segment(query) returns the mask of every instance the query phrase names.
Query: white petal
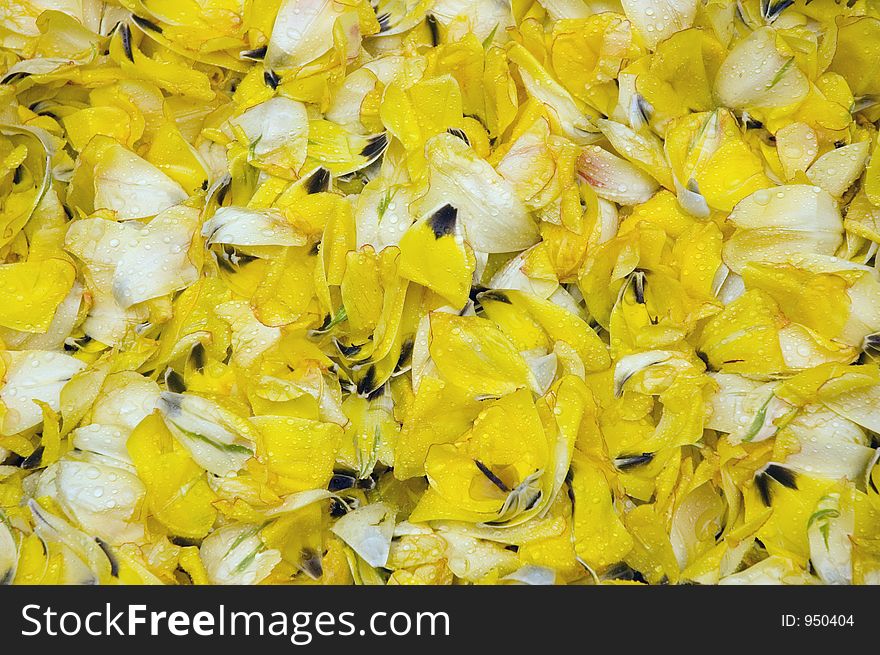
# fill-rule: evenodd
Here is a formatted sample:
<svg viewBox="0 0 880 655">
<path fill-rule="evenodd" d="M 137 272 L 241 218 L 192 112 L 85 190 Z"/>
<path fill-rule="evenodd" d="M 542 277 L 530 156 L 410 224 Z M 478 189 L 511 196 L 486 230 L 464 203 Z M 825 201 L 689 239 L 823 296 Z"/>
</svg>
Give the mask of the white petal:
<svg viewBox="0 0 880 655">
<path fill-rule="evenodd" d="M 870 150 L 870 142 L 864 141 L 832 150 L 818 158 L 809 168 L 806 173 L 811 182 L 820 187 L 832 195 L 838 197 L 842 196 L 858 178 L 864 169 Z"/>
<path fill-rule="evenodd" d="M 808 533 L 810 549 L 810 560 L 814 569 L 823 582 L 830 584 L 848 585 L 852 583 L 852 543 L 851 538 L 855 531 L 855 522 L 854 507 L 837 493 L 831 493 L 821 498 L 809 522 Z"/>
<path fill-rule="evenodd" d="M 18 555 L 16 541 L 10 526 L 7 522 L 4 514 L 0 511 L 0 584 L 4 584 L 11 583 L 15 575 L 18 561 Z"/>
<path fill-rule="evenodd" d="M 123 309 L 150 299 L 160 297 L 187 286 L 197 279 L 198 271 L 189 259 L 188 253 L 200 214 L 197 209 L 179 206 L 168 210 L 155 217 L 147 226 L 139 230 L 137 237 L 122 244 L 112 283 L 113 296 Z"/>
<path fill-rule="evenodd" d="M 671 36 L 676 32 L 689 28 L 693 24 L 697 8 L 697 0 L 621 0 L 621 4 L 627 17 L 639 32 L 649 48 L 654 49 L 659 42 Z"/>
<path fill-rule="evenodd" d="M 270 348 L 281 339 L 281 328 L 266 326 L 258 321 L 246 301 L 230 301 L 219 305 L 214 312 L 222 319 L 231 325 L 232 333 L 233 361 L 237 364 L 247 367 L 254 363 L 264 351 Z"/>
<path fill-rule="evenodd" d="M 200 556 L 204 564 L 209 578 L 213 584 L 248 585 L 255 585 L 267 577 L 281 560 L 280 554 L 277 550 L 265 548 L 259 536 L 259 525 L 236 524 L 219 529 L 206 537 L 200 547 Z"/>
<path fill-rule="evenodd" d="M 880 384 L 847 392 L 825 401 L 825 405 L 840 415 L 861 426 L 876 433 L 880 433 Z"/>
<path fill-rule="evenodd" d="M 257 158 L 269 158 L 274 162 L 277 157 L 277 164 L 299 170 L 305 161 L 307 152 L 308 128 L 308 115 L 304 104 L 284 97 L 274 97 L 247 110 L 240 116 L 230 119 L 230 124 L 239 127 L 247 137 Z"/>
<path fill-rule="evenodd" d="M 538 240 L 537 228 L 521 200 L 517 197 L 511 184 L 505 180 L 485 161 L 477 156 L 470 147 L 457 137 L 444 133 L 431 138 L 425 146 L 429 169 L 429 192 L 420 200 L 421 214 L 427 214 L 450 202 L 458 209 L 458 218 L 463 223 L 467 239 L 474 249 L 489 253 L 520 251 L 532 245 Z"/>
<path fill-rule="evenodd" d="M 384 503 L 379 502 L 367 505 L 348 513 L 339 519 L 331 530 L 344 541 L 363 559 L 372 567 L 381 567 L 386 564 L 390 550 L 390 546 L 395 524 L 394 511 Z"/>
<path fill-rule="evenodd" d="M 145 488 L 136 475 L 123 469 L 87 461 L 81 461 L 66 457 L 59 462 L 56 480 L 58 501 L 86 532 L 114 545 L 143 539 L 143 524 L 135 518 L 135 513 L 145 494 Z"/>
<path fill-rule="evenodd" d="M 226 206 L 218 208 L 212 217 L 204 222 L 201 233 L 206 239 L 208 244 L 227 244 L 241 246 L 302 246 L 306 241 L 302 235 L 297 234 L 293 227 L 278 210 L 254 210 L 241 207 Z"/>
<path fill-rule="evenodd" d="M 812 407 L 808 411 L 800 414 L 786 426 L 786 432 L 796 438 L 799 444 L 799 451 L 788 455 L 784 461 L 785 467 L 815 477 L 837 480 L 846 478 L 854 482 L 862 479 L 869 463 L 874 455 L 874 449 L 870 448 L 870 441 L 857 425 L 824 408 L 817 409 Z"/>
<path fill-rule="evenodd" d="M 799 69 L 794 58 L 784 56 L 776 50 L 776 33 L 771 27 L 762 27 L 750 33 L 733 47 L 719 69 L 716 79 L 715 92 L 722 104 L 728 107 L 737 109 L 782 107 L 802 100 L 809 91 L 809 81 Z"/>
<path fill-rule="evenodd" d="M 584 147 L 578 162 L 578 173 L 596 192 L 602 198 L 624 205 L 636 205 L 647 201 L 655 193 L 659 186 L 653 178 L 629 162 L 605 150 L 597 145 Z"/>
<path fill-rule="evenodd" d="M 80 360 L 65 354 L 47 351 L 7 351 L 0 354 L 5 361 L 6 369 L 5 383 L 0 391 L 0 399 L 7 409 L 0 428 L 0 434 L 11 435 L 40 424 L 42 420 L 42 410 L 32 401 L 37 400 L 47 403 L 54 411 L 60 410 L 60 394 L 62 389 L 74 374 L 87 366 Z"/>
<path fill-rule="evenodd" d="M 180 185 L 155 166 L 119 144 L 114 144 L 98 162 L 94 170 L 94 184 L 95 188 L 94 205 L 96 209 L 105 208 L 115 211 L 120 219 L 136 219 L 155 215 L 187 199 L 188 195 Z"/>
<path fill-rule="evenodd" d="M 793 562 L 776 555 L 772 555 L 747 569 L 738 573 L 724 577 L 719 581 L 719 585 L 769 585 L 792 584 L 810 584 L 816 582 L 813 578 L 796 567 Z"/>
<path fill-rule="evenodd" d="M 170 392 L 162 392 L 157 405 L 174 437 L 187 449 L 198 464 L 212 473 L 222 476 L 229 475 L 241 469 L 247 460 L 253 456 L 255 447 L 250 435 L 243 434 L 231 413 L 212 401 L 190 393 L 179 394 Z"/>
</svg>

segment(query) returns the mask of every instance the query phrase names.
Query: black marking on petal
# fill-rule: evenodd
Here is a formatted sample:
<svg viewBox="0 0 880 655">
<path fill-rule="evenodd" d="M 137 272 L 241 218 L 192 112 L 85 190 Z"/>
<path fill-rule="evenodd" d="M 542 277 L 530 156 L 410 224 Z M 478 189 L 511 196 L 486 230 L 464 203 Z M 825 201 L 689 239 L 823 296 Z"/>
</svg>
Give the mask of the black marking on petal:
<svg viewBox="0 0 880 655">
<path fill-rule="evenodd" d="M 457 218 L 457 209 L 450 204 L 446 204 L 435 212 L 428 220 L 429 226 L 433 232 L 436 239 L 454 234 Z"/>
<path fill-rule="evenodd" d="M 23 167 L 20 165 L 14 169 L 13 174 L 12 182 L 14 186 L 15 185 L 21 182 L 23 175 Z"/>
<path fill-rule="evenodd" d="M 170 536 L 169 541 L 173 544 L 180 547 L 185 547 L 200 546 L 202 540 L 198 539 L 194 539 L 186 537 L 178 536 Z"/>
<path fill-rule="evenodd" d="M 106 556 L 110 563 L 110 573 L 113 578 L 118 578 L 119 574 L 119 564 L 117 559 L 108 544 L 99 537 L 95 537 L 95 541 L 99 546 Z"/>
<path fill-rule="evenodd" d="M 711 365 L 707 354 L 700 350 L 696 350 L 695 353 L 698 358 L 704 363 L 708 371 L 712 371 L 714 370 Z"/>
<path fill-rule="evenodd" d="M 478 301 L 478 296 L 483 293 L 490 290 L 488 289 L 490 288 L 477 284 L 471 287 L 469 291 L 469 299 L 475 303 L 479 302 Z"/>
<path fill-rule="evenodd" d="M 640 94 L 636 93 L 634 97 L 635 106 L 644 122 L 646 123 L 650 123 L 651 115 L 653 111 L 653 108 L 649 102 Z"/>
<path fill-rule="evenodd" d="M 607 580 L 617 580 L 632 581 L 646 583 L 644 576 L 640 571 L 634 569 L 624 562 L 619 562 L 606 570 L 602 577 Z"/>
<path fill-rule="evenodd" d="M 532 498 L 528 503 L 525 508 L 526 511 L 531 509 L 536 506 L 540 499 L 542 498 L 543 494 L 541 491 L 538 491 Z"/>
<path fill-rule="evenodd" d="M 319 167 L 309 178 L 306 183 L 306 190 L 308 194 L 313 194 L 321 192 L 325 192 L 329 189 L 330 173 L 326 168 Z"/>
<path fill-rule="evenodd" d="M 257 48 L 248 50 L 244 50 L 239 53 L 239 58 L 244 59 L 256 61 L 260 61 L 264 59 L 267 52 L 267 47 L 268 46 L 264 45 Z"/>
<path fill-rule="evenodd" d="M 637 270 L 632 273 L 631 278 L 636 301 L 639 304 L 645 304 L 645 294 L 644 292 L 645 288 L 646 276 L 644 272 L 637 269 Z"/>
<path fill-rule="evenodd" d="M 470 146 L 470 142 L 467 136 L 464 131 L 458 128 L 448 128 L 446 132 L 460 139 L 465 143 Z"/>
<path fill-rule="evenodd" d="M 226 260 L 235 268 L 243 266 L 252 262 L 257 259 L 257 257 L 239 252 L 235 247 L 227 244 L 222 247 L 221 254 L 221 258 Z"/>
<path fill-rule="evenodd" d="M 412 338 L 408 338 L 401 346 L 401 350 L 395 368 L 398 371 L 407 367 L 410 365 L 414 348 L 414 342 Z"/>
<path fill-rule="evenodd" d="M 845 146 L 846 142 L 842 140 L 838 140 L 834 142 L 834 147 L 837 149 Z"/>
<path fill-rule="evenodd" d="M 345 503 L 338 499 L 332 498 L 330 506 L 330 516 L 334 518 L 339 518 L 345 515 L 348 511 L 348 507 Z"/>
<path fill-rule="evenodd" d="M 44 446 L 40 445 L 28 456 L 21 462 L 20 468 L 27 470 L 36 468 L 40 466 L 44 450 Z"/>
<path fill-rule="evenodd" d="M 183 376 L 172 369 L 167 369 L 165 377 L 166 389 L 175 393 L 182 393 L 186 391 L 186 385 L 184 381 Z"/>
<path fill-rule="evenodd" d="M 121 41 L 125 55 L 133 64 L 134 61 L 131 40 L 131 34 L 129 26 L 125 23 L 122 23 L 119 28 L 120 30 Z"/>
<path fill-rule="evenodd" d="M 178 564 L 173 573 L 178 584 L 184 586 L 188 586 L 195 585 L 191 575 L 182 567 Z"/>
<path fill-rule="evenodd" d="M 756 476 L 755 483 L 762 501 L 765 506 L 770 507 L 771 505 L 771 497 L 769 485 L 769 477 L 762 473 Z"/>
<path fill-rule="evenodd" d="M 479 299 L 481 303 L 487 300 L 511 305 L 513 304 L 507 294 L 501 291 L 493 290 L 489 290 L 479 294 Z"/>
<path fill-rule="evenodd" d="M 377 14 L 376 18 L 380 28 L 380 33 L 387 31 L 390 27 L 391 14 L 387 12 L 380 15 Z M 374 11 L 378 8 L 374 7 Z"/>
<path fill-rule="evenodd" d="M 797 485 L 796 474 L 790 470 L 775 464 L 771 464 L 766 467 L 764 473 L 772 478 L 784 486 L 790 489 L 796 490 L 798 489 Z"/>
<path fill-rule="evenodd" d="M 308 255 L 310 256 L 314 256 L 318 255 L 320 251 L 321 243 L 320 241 L 316 241 L 312 246 L 309 251 Z"/>
<path fill-rule="evenodd" d="M 207 179 L 204 179 L 200 187 L 203 191 L 208 189 L 209 183 Z"/>
<path fill-rule="evenodd" d="M 745 124 L 746 129 L 759 129 L 764 127 L 763 123 L 756 119 L 750 117 L 746 117 Z"/>
<path fill-rule="evenodd" d="M 281 81 L 280 76 L 272 70 L 266 70 L 264 73 L 264 81 L 267 86 L 274 90 L 277 88 Z"/>
<path fill-rule="evenodd" d="M 375 388 L 374 390 L 368 392 L 365 396 L 367 400 L 371 401 L 381 397 L 386 393 L 387 387 L 385 383 L 383 383 Z"/>
<path fill-rule="evenodd" d="M 310 549 L 306 549 L 302 551 L 301 558 L 301 566 L 304 572 L 311 578 L 315 580 L 321 578 L 323 574 L 322 559 L 320 554 Z"/>
<path fill-rule="evenodd" d="M 649 463 L 654 459 L 654 453 L 647 452 L 633 455 L 621 455 L 614 460 L 615 466 L 620 470 L 625 470 Z"/>
<path fill-rule="evenodd" d="M 428 14 L 425 19 L 426 24 L 429 30 L 431 37 L 432 46 L 437 47 L 440 42 L 439 28 L 437 20 L 435 16 L 431 14 Z"/>
<path fill-rule="evenodd" d="M 180 414 L 182 410 L 182 406 L 183 397 L 180 395 L 172 392 L 163 394 L 162 399 L 164 406 L 165 413 L 172 416 L 175 416 Z"/>
<path fill-rule="evenodd" d="M 206 363 L 206 352 L 204 346 L 201 342 L 197 342 L 193 347 L 190 353 L 190 360 L 195 369 L 200 372 L 203 370 Z"/>
<path fill-rule="evenodd" d="M 10 73 L 6 75 L 0 80 L 0 84 L 9 84 L 15 81 L 20 80 L 31 75 L 31 74 L 27 72 L 20 71 L 18 72 Z"/>
<path fill-rule="evenodd" d="M 145 30 L 149 30 L 161 34 L 163 33 L 163 28 L 152 21 L 136 15 L 132 15 L 132 20 L 140 27 Z"/>
<path fill-rule="evenodd" d="M 496 486 L 501 490 L 509 494 L 510 490 L 501 479 L 496 476 L 487 466 L 475 458 L 474 462 L 478 469 Z"/>
<path fill-rule="evenodd" d="M 340 353 L 346 358 L 350 358 L 356 356 L 362 349 L 362 344 L 355 344 L 347 345 L 343 343 L 337 339 L 334 339 L 335 344 Z"/>
<path fill-rule="evenodd" d="M 342 491 L 353 488 L 357 483 L 357 479 L 352 475 L 344 473 L 334 473 L 327 487 L 328 491 L 336 493 Z"/>
<path fill-rule="evenodd" d="M 384 133 L 382 133 L 369 138 L 367 143 L 360 153 L 361 156 L 369 160 L 376 158 L 384 152 L 388 144 L 388 136 Z"/>
<path fill-rule="evenodd" d="M 357 393 L 363 396 L 375 391 L 376 379 L 376 372 L 375 365 L 371 364 L 363 378 L 357 383 Z"/>
<path fill-rule="evenodd" d="M 226 197 L 231 186 L 231 177 L 227 176 L 224 179 L 218 187 L 216 193 L 216 200 L 218 205 L 222 205 Z"/>
<path fill-rule="evenodd" d="M 225 253 L 221 253 L 221 255 L 216 257 L 216 260 L 221 269 L 225 270 L 229 273 L 235 273 L 236 269 L 235 268 L 225 255 Z"/>
<path fill-rule="evenodd" d="M 783 11 L 794 4 L 794 0 L 780 0 L 776 2 L 765 0 L 762 3 L 762 12 L 765 18 L 770 22 L 774 22 Z"/>
</svg>

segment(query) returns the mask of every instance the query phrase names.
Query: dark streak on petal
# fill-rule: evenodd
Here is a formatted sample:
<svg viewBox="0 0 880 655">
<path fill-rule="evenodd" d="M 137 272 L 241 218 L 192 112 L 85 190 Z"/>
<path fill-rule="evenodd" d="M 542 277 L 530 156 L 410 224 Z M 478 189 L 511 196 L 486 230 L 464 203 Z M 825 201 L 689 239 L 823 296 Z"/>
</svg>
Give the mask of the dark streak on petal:
<svg viewBox="0 0 880 655">
<path fill-rule="evenodd" d="M 510 489 L 484 464 L 475 458 L 473 461 L 479 470 L 496 486 L 501 490 L 505 492 L 510 492 Z"/>
<path fill-rule="evenodd" d="M 166 372 L 165 378 L 166 388 L 175 393 L 182 393 L 186 391 L 186 385 L 182 376 L 174 370 L 169 368 Z"/>
<path fill-rule="evenodd" d="M 762 501 L 765 506 L 770 507 L 771 505 L 771 498 L 769 484 L 769 477 L 762 473 L 756 476 L 755 483 Z"/>
<path fill-rule="evenodd" d="M 792 471 L 775 464 L 771 464 L 766 467 L 764 473 L 772 478 L 787 488 L 796 490 L 798 487 L 795 473 Z"/>
<path fill-rule="evenodd" d="M 434 234 L 436 239 L 446 236 L 453 235 L 457 219 L 457 209 L 449 204 L 446 204 L 435 212 L 427 221 Z"/>
<path fill-rule="evenodd" d="M 281 78 L 274 71 L 270 70 L 266 70 L 264 73 L 264 81 L 267 86 L 274 90 L 277 88 L 281 81 Z"/>
<path fill-rule="evenodd" d="M 402 344 L 401 349 L 395 369 L 399 370 L 409 365 L 410 364 L 414 347 L 414 342 L 411 338 L 408 339 Z"/>
<path fill-rule="evenodd" d="M 353 488 L 357 483 L 357 479 L 351 475 L 343 473 L 335 473 L 331 478 L 327 487 L 328 491 L 336 493 L 342 491 Z"/>
<path fill-rule="evenodd" d="M 513 303 L 505 293 L 501 291 L 491 290 L 479 294 L 479 299 L 481 303 L 487 300 L 513 305 Z"/>
<path fill-rule="evenodd" d="M 323 574 L 322 559 L 320 554 L 310 549 L 306 549 L 302 551 L 301 560 L 301 565 L 304 572 L 311 578 L 315 580 L 321 578 Z"/>
<path fill-rule="evenodd" d="M 381 155 L 384 151 L 388 144 L 388 138 L 385 133 L 381 133 L 370 138 L 362 150 L 360 155 L 369 160 L 373 159 Z"/>
<path fill-rule="evenodd" d="M 425 19 L 426 23 L 431 35 L 432 46 L 438 46 L 440 41 L 439 28 L 438 23 L 436 17 L 431 14 L 428 14 Z"/>
<path fill-rule="evenodd" d="M 197 371 L 201 372 L 204 368 L 206 361 L 206 352 L 204 346 L 200 341 L 193 346 L 190 355 L 190 360 Z"/>
<path fill-rule="evenodd" d="M 380 33 L 387 31 L 390 27 L 390 21 L 391 17 L 390 13 L 387 12 L 383 14 L 376 16 L 378 22 L 380 27 Z M 374 10 L 378 8 L 374 8 Z"/>
<path fill-rule="evenodd" d="M 112 577 L 117 578 L 119 574 L 119 564 L 109 545 L 99 537 L 95 537 L 96 542 L 109 560 L 111 568 L 110 572 Z"/>
<path fill-rule="evenodd" d="M 464 131 L 458 128 L 447 128 L 447 133 L 457 137 L 463 141 L 468 145 L 471 145 L 469 140 L 467 136 Z"/>
<path fill-rule="evenodd" d="M 143 29 L 153 31 L 162 35 L 163 31 L 162 27 L 151 21 L 145 18 L 136 15 L 132 15 L 132 18 L 135 23 L 136 24 Z"/>
<path fill-rule="evenodd" d="M 134 62 L 131 41 L 131 34 L 129 26 L 123 22 L 120 26 L 121 41 L 125 55 L 132 63 Z"/>
<path fill-rule="evenodd" d="M 255 61 L 259 61 L 263 60 L 266 54 L 267 50 L 267 45 L 262 46 L 254 49 L 241 51 L 238 56 L 242 59 L 246 59 Z"/>
<path fill-rule="evenodd" d="M 340 353 L 345 357 L 349 358 L 353 357 L 359 353 L 362 349 L 362 345 L 358 344 L 345 345 L 340 340 L 334 339 L 335 344 Z"/>
<path fill-rule="evenodd" d="M 42 457 L 44 450 L 44 446 L 40 445 L 28 456 L 21 462 L 20 468 L 27 470 L 36 468 L 40 466 Z"/>
<path fill-rule="evenodd" d="M 326 191 L 329 189 L 330 173 L 326 168 L 319 167 L 309 178 L 306 184 L 306 190 L 308 194 L 313 194 Z"/>
<path fill-rule="evenodd" d="M 374 391 L 376 382 L 375 375 L 376 372 L 374 364 L 371 364 L 363 378 L 357 383 L 357 393 L 360 395 L 366 395 Z"/>
<path fill-rule="evenodd" d="M 625 470 L 642 465 L 646 464 L 652 461 L 654 457 L 654 453 L 649 452 L 635 455 L 621 455 L 615 459 L 615 466 L 620 470 Z"/>
</svg>

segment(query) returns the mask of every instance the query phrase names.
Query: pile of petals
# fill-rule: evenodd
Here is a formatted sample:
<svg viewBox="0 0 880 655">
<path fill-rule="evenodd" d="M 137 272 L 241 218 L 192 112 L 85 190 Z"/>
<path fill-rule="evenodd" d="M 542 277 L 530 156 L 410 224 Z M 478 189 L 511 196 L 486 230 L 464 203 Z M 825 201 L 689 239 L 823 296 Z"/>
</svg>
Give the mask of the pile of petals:
<svg viewBox="0 0 880 655">
<path fill-rule="evenodd" d="M 164 0 L 0 0 L 0 581 L 18 583 L 303 584 L 749 584 L 880 583 L 880 75 L 880 4 L 867 0 Z"/>
</svg>

